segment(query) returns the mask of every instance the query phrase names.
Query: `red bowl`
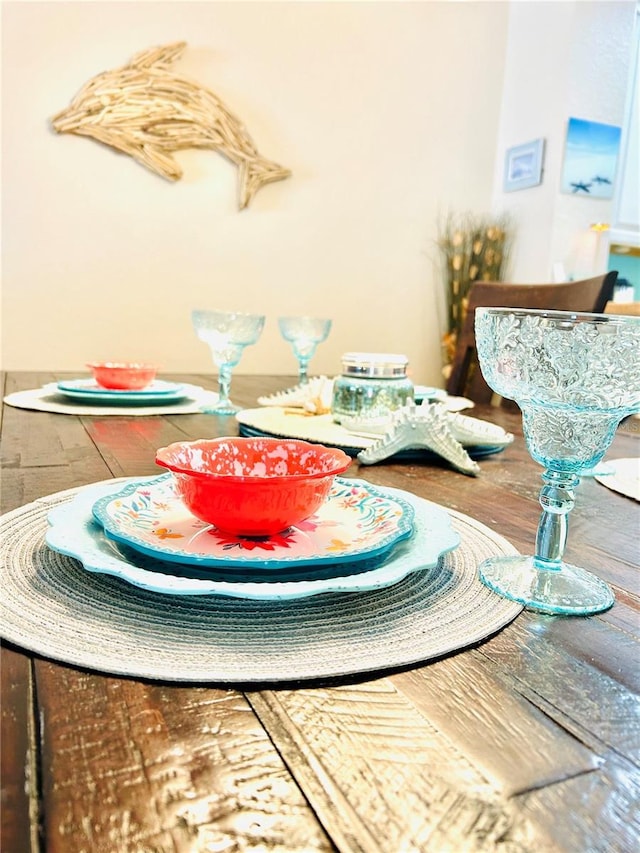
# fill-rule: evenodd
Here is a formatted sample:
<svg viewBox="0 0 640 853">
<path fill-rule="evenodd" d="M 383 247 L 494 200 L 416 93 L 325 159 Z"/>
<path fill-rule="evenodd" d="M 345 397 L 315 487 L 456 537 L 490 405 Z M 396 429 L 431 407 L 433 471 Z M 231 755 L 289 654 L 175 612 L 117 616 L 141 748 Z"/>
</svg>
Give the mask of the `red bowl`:
<svg viewBox="0 0 640 853">
<path fill-rule="evenodd" d="M 128 362 L 91 362 L 86 365 L 92 370 L 96 383 L 104 388 L 114 390 L 142 390 L 154 381 L 158 369 L 156 365 Z"/>
<path fill-rule="evenodd" d="M 178 493 L 189 510 L 197 517 L 224 532 L 244 536 L 268 536 L 282 531 L 313 515 L 326 498 L 335 476 L 345 471 L 352 461 L 343 451 L 293 439 L 233 437 L 225 437 L 189 442 L 178 442 L 157 450 L 156 463 L 173 471 Z"/>
</svg>

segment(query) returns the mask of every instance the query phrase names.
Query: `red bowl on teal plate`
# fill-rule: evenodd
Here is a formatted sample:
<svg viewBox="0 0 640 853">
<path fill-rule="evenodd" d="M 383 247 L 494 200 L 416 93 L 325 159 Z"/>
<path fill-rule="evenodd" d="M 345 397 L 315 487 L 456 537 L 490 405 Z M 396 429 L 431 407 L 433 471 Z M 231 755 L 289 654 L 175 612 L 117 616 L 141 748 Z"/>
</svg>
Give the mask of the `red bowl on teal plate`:
<svg viewBox="0 0 640 853">
<path fill-rule="evenodd" d="M 90 362 L 86 365 L 91 369 L 96 383 L 101 387 L 112 390 L 141 390 L 147 387 L 154 381 L 158 369 L 158 365 L 134 362 Z"/>
<path fill-rule="evenodd" d="M 327 497 L 335 477 L 350 466 L 352 459 L 341 450 L 294 439 L 234 437 L 223 437 L 189 442 L 177 442 L 157 450 L 155 462 L 173 472 L 177 492 L 192 514 L 226 533 L 243 536 L 267 536 L 279 533 L 313 515 Z"/>
</svg>

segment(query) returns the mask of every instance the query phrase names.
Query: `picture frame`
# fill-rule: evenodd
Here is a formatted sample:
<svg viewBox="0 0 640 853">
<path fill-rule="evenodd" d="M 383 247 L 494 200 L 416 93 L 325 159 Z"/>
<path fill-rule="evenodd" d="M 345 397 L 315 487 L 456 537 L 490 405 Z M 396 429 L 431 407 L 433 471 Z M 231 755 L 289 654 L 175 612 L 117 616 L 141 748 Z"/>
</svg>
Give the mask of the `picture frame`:
<svg viewBox="0 0 640 853">
<path fill-rule="evenodd" d="M 511 192 L 532 187 L 542 183 L 544 148 L 544 139 L 540 138 L 508 149 L 505 157 L 504 178 L 504 192 Z"/>
<path fill-rule="evenodd" d="M 565 151 L 560 192 L 581 197 L 588 197 L 594 199 L 613 199 L 621 137 L 621 127 L 588 120 L 570 117 L 567 124 Z"/>
</svg>

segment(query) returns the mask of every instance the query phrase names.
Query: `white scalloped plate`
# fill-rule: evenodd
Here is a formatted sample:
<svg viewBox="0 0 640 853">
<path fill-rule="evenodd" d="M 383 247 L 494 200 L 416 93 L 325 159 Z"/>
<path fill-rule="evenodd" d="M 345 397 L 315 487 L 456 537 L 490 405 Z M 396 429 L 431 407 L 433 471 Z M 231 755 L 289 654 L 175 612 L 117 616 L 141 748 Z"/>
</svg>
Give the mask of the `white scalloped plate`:
<svg viewBox="0 0 640 853">
<path fill-rule="evenodd" d="M 96 500 L 113 494 L 115 484 L 105 483 L 84 488 L 72 501 L 54 508 L 48 515 L 50 527 L 46 535 L 46 545 L 59 552 L 78 559 L 87 571 L 113 575 L 135 586 L 165 594 L 183 595 L 216 595 L 266 601 L 297 599 L 325 593 L 343 593 L 377 589 L 393 585 L 411 573 L 436 567 L 441 556 L 459 546 L 460 536 L 453 530 L 448 512 L 439 507 L 402 490 L 388 489 L 389 494 L 408 502 L 414 510 L 414 531 L 411 537 L 400 542 L 381 564 L 372 569 L 357 571 L 358 563 L 335 564 L 343 568 L 335 570 L 349 572 L 353 568 L 354 574 L 327 576 L 327 566 L 321 569 L 317 577 L 315 567 L 308 567 L 309 577 L 292 579 L 287 573 L 284 580 L 261 579 L 251 575 L 226 577 L 212 569 L 199 569 L 152 559 L 109 540 L 102 529 L 93 519 L 92 508 Z"/>
<path fill-rule="evenodd" d="M 341 424 L 334 422 L 331 414 L 313 415 L 306 416 L 299 412 L 292 413 L 281 407 L 265 407 L 246 409 L 236 413 L 240 436 L 272 436 L 286 438 L 294 438 L 341 448 L 348 454 L 353 456 L 374 444 L 378 436 L 360 434 L 348 430 Z M 404 450 L 395 454 L 393 459 L 442 460 L 435 452 L 425 449 L 418 450 Z M 495 446 L 464 446 L 472 459 L 478 459 L 504 450 L 504 441 Z"/>
</svg>

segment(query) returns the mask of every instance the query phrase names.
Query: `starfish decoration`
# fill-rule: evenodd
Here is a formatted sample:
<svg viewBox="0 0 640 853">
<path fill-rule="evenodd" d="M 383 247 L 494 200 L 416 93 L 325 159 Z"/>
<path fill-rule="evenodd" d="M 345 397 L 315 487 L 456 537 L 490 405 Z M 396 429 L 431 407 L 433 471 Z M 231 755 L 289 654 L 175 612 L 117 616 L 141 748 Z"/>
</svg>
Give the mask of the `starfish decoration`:
<svg viewBox="0 0 640 853">
<path fill-rule="evenodd" d="M 297 385 L 292 388 L 267 396 L 260 396 L 257 402 L 262 406 L 271 406 L 282 407 L 286 410 L 292 410 L 302 414 L 314 415 L 325 414 L 331 411 L 333 388 L 333 380 L 324 376 L 317 376 L 309 379 L 306 383 Z"/>
<path fill-rule="evenodd" d="M 469 455 L 464 446 L 505 447 L 513 441 L 513 435 L 506 433 L 499 427 L 488 422 L 455 413 L 450 413 L 442 403 L 437 402 L 416 406 L 413 402 L 394 412 L 386 433 L 372 445 L 358 453 L 357 460 L 364 464 L 375 464 L 403 450 L 427 449 L 442 457 L 461 473 L 476 476 L 480 471 L 480 467 Z M 362 426 L 366 428 L 364 420 Z"/>
</svg>

